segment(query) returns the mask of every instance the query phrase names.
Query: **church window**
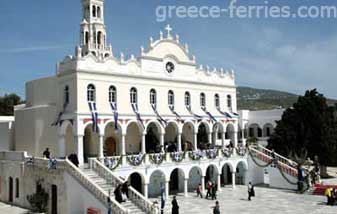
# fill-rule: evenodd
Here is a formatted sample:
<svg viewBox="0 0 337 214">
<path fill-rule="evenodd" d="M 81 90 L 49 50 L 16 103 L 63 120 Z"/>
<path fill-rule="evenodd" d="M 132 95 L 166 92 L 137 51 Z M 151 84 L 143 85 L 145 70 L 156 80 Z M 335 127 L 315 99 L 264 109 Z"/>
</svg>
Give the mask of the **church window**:
<svg viewBox="0 0 337 214">
<path fill-rule="evenodd" d="M 103 33 L 99 31 L 97 35 L 97 41 L 98 45 L 101 45 L 102 43 L 102 37 L 103 39 L 102 34 Z"/>
<path fill-rule="evenodd" d="M 204 93 L 201 93 L 200 96 L 200 106 L 203 108 L 205 108 L 206 104 L 206 97 Z"/>
<path fill-rule="evenodd" d="M 156 105 L 157 104 L 157 100 L 156 91 L 153 89 L 151 89 L 150 92 L 150 104 L 152 105 Z"/>
<path fill-rule="evenodd" d="M 185 92 L 185 106 L 188 108 L 192 107 L 191 106 L 191 100 L 190 93 L 189 92 Z"/>
<path fill-rule="evenodd" d="M 130 93 L 130 100 L 131 104 L 137 104 L 137 89 L 135 88 L 131 88 Z"/>
<path fill-rule="evenodd" d="M 117 101 L 117 91 L 115 86 L 110 86 L 109 91 L 109 102 L 112 103 L 116 103 Z"/>
<path fill-rule="evenodd" d="M 99 7 L 97 7 L 97 17 L 100 18 L 101 18 L 101 8 Z"/>
<path fill-rule="evenodd" d="M 227 95 L 227 106 L 229 111 L 232 111 L 232 99 L 231 95 Z"/>
<path fill-rule="evenodd" d="M 89 32 L 86 31 L 85 34 L 85 44 L 88 44 L 89 42 Z"/>
<path fill-rule="evenodd" d="M 92 16 L 95 17 L 96 17 L 96 7 L 94 6 L 92 6 Z"/>
<path fill-rule="evenodd" d="M 95 86 L 91 84 L 89 84 L 87 88 L 87 98 L 88 102 L 95 102 Z"/>
<path fill-rule="evenodd" d="M 171 89 L 168 93 L 168 103 L 169 107 L 173 108 L 174 106 L 174 93 Z"/>
<path fill-rule="evenodd" d="M 65 86 L 64 91 L 64 104 L 68 104 L 69 102 L 70 97 L 69 92 L 69 86 Z"/>
<path fill-rule="evenodd" d="M 220 99 L 219 94 L 215 94 L 215 106 L 216 108 L 220 108 Z"/>
</svg>

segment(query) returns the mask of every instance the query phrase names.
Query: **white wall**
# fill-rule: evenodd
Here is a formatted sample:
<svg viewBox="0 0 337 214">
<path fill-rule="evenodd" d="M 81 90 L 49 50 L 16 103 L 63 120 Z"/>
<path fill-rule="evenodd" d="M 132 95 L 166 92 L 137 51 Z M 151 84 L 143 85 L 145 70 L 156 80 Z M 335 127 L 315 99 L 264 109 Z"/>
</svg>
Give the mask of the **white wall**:
<svg viewBox="0 0 337 214">
<path fill-rule="evenodd" d="M 13 124 L 13 122 L 0 122 L 0 151 L 9 151 L 14 149 L 13 136 L 14 129 L 12 128 Z"/>
</svg>

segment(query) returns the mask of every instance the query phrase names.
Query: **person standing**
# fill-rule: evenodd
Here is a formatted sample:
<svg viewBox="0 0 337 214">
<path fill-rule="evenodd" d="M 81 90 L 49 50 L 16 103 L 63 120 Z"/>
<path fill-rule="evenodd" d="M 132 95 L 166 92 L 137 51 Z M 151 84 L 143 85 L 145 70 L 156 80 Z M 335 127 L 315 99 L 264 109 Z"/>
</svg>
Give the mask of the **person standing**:
<svg viewBox="0 0 337 214">
<path fill-rule="evenodd" d="M 199 197 L 203 198 L 202 191 L 202 189 L 201 184 L 199 184 L 196 190 L 197 194 L 197 197 L 201 196 Z"/>
<path fill-rule="evenodd" d="M 49 148 L 45 148 L 47 149 L 43 152 L 43 157 L 49 159 L 50 159 L 50 153 Z"/>
<path fill-rule="evenodd" d="M 211 196 L 212 182 L 210 181 L 208 181 L 207 186 L 207 191 L 206 198 L 207 200 L 209 196 Z"/>
<path fill-rule="evenodd" d="M 161 185 L 161 214 L 164 214 L 165 203 L 166 199 L 165 192 L 165 188 L 162 182 Z"/>
<path fill-rule="evenodd" d="M 325 195 L 327 198 L 327 205 L 331 205 L 331 199 L 332 193 L 330 188 L 327 188 L 325 191 Z"/>
<path fill-rule="evenodd" d="M 217 200 L 215 203 L 215 207 L 213 209 L 213 214 L 220 214 L 220 210 L 219 203 Z"/>
<path fill-rule="evenodd" d="M 253 187 L 251 183 L 252 182 L 249 182 L 248 187 L 248 200 L 251 201 Z"/>
<path fill-rule="evenodd" d="M 176 198 L 176 196 L 173 196 L 172 205 L 172 214 L 179 214 L 179 208 Z"/>
<path fill-rule="evenodd" d="M 217 198 L 217 184 L 213 184 L 215 185 L 212 185 L 212 200 L 216 200 Z"/>
</svg>

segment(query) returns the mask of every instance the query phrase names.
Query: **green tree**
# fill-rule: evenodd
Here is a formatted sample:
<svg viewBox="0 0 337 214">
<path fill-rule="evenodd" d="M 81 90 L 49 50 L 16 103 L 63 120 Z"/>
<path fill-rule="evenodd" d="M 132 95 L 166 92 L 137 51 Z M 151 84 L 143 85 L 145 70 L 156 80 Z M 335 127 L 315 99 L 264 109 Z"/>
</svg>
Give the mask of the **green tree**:
<svg viewBox="0 0 337 214">
<path fill-rule="evenodd" d="M 19 104 L 23 102 L 22 101 L 20 97 L 18 95 L 14 94 L 11 94 L 7 95 L 7 94 L 2 97 L 0 97 L 0 115 L 7 116 L 15 115 L 14 114 L 14 106 Z"/>
<path fill-rule="evenodd" d="M 304 96 L 300 96 L 297 101 L 292 107 L 287 109 L 282 116 L 282 120 L 278 121 L 274 133 L 268 141 L 269 146 L 268 147 L 285 156 L 291 157 L 295 156 L 303 158 L 310 157 L 312 160 L 316 154 L 319 158 L 322 165 L 337 165 L 337 160 L 336 156 L 337 148 L 337 128 L 336 111 L 337 107 L 328 107 L 326 98 L 323 95 L 318 93 L 316 89 L 306 92 Z"/>
</svg>

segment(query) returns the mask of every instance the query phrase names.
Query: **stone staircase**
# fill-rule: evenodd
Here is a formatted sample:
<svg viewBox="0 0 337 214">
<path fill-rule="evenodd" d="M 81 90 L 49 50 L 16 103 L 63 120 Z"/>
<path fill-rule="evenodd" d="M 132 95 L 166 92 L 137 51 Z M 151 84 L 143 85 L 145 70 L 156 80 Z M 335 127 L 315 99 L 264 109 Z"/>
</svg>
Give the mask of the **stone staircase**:
<svg viewBox="0 0 337 214">
<path fill-rule="evenodd" d="M 115 185 L 111 184 L 109 184 L 107 180 L 103 178 L 96 172 L 92 169 L 84 167 L 81 170 L 91 181 L 98 185 L 101 189 L 105 191 L 106 194 L 110 194 L 108 193 L 110 192 L 111 197 L 114 198 L 114 193 L 113 193 L 116 187 L 116 183 Z M 144 211 L 134 203 L 132 201 L 128 200 L 125 202 L 121 203 L 121 207 L 122 206 L 126 209 L 127 209 L 130 214 L 140 214 L 147 213 Z"/>
</svg>

